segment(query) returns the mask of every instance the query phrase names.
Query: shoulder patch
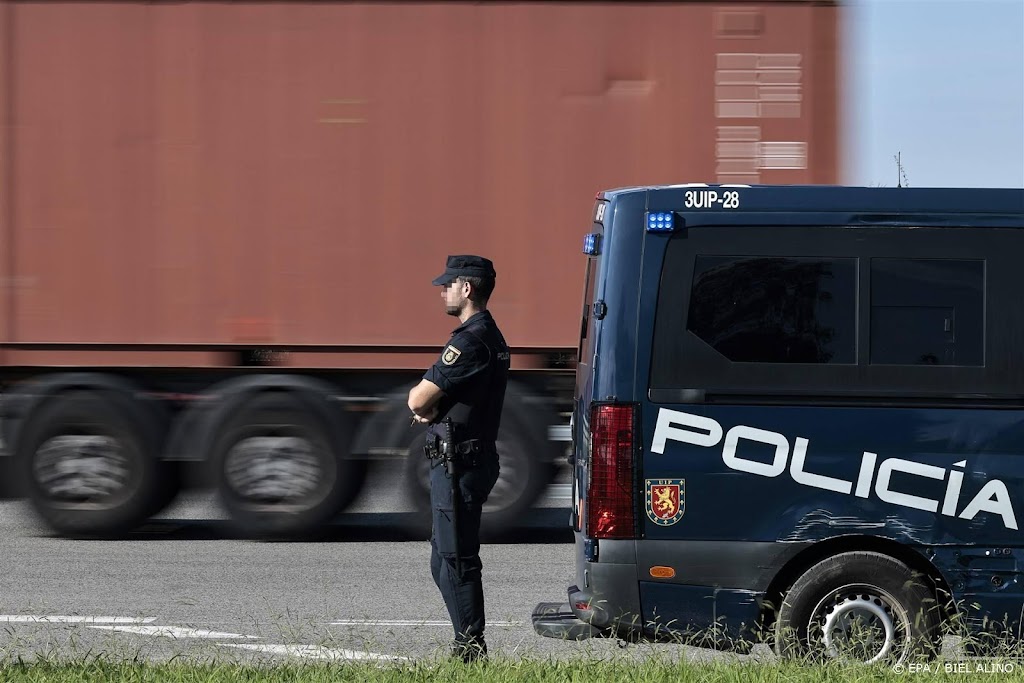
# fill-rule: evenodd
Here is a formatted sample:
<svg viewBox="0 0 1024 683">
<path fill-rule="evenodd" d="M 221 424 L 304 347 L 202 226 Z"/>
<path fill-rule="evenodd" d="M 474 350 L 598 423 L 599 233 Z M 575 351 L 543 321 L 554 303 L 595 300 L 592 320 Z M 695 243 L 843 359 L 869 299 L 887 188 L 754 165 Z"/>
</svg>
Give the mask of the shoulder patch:
<svg viewBox="0 0 1024 683">
<path fill-rule="evenodd" d="M 442 354 L 442 362 L 446 365 L 451 366 L 456 362 L 461 355 L 462 351 L 453 345 L 448 345 Z"/>
</svg>

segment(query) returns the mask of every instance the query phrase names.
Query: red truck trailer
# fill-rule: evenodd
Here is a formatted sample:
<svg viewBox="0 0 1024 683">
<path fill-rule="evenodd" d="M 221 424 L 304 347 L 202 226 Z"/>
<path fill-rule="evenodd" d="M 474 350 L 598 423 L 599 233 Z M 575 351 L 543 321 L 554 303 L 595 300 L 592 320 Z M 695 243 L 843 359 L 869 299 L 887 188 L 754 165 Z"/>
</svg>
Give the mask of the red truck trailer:
<svg viewBox="0 0 1024 683">
<path fill-rule="evenodd" d="M 577 352 L 584 259 L 579 255 L 595 191 L 613 186 L 688 181 L 735 183 L 836 183 L 838 170 L 838 6 L 825 2 L 494 3 L 486 2 L 68 2 L 0 0 L 0 374 L 6 471 L 51 529 L 69 535 L 122 533 L 164 508 L 183 486 L 213 486 L 238 529 L 259 536 L 300 534 L 327 522 L 354 499 L 374 458 L 407 456 L 406 495 L 425 507 L 418 429 L 411 429 L 404 395 L 436 357 L 453 325 L 430 283 L 450 253 L 480 253 L 494 260 L 498 276 L 491 308 L 513 351 L 513 371 L 499 445 L 503 473 L 484 515 L 492 530 L 511 524 L 544 492 L 565 452 L 559 433 L 572 399 L 571 374 Z"/>
</svg>

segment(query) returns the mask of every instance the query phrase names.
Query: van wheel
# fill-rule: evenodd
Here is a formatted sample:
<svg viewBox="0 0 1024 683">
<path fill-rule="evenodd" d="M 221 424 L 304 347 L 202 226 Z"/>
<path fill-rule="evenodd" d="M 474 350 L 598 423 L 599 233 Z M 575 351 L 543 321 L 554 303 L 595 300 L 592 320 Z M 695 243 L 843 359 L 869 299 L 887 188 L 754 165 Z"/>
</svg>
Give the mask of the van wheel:
<svg viewBox="0 0 1024 683">
<path fill-rule="evenodd" d="M 74 536 L 120 534 L 140 524 L 151 514 L 153 501 L 159 498 L 164 466 L 155 457 L 158 438 L 155 426 L 130 399 L 109 392 L 75 391 L 49 399 L 28 422 L 19 452 L 22 479 L 27 483 L 27 495 L 33 507 L 47 524 L 58 533 Z"/>
<path fill-rule="evenodd" d="M 219 500 L 231 517 L 231 526 L 245 536 L 287 538 L 312 532 L 329 521 L 354 498 L 362 482 L 362 463 L 349 459 L 325 423 L 298 399 L 284 392 L 273 392 L 257 395 L 225 422 L 215 445 L 212 460 Z"/>
<path fill-rule="evenodd" d="M 520 423 L 515 412 L 503 416 L 497 442 L 500 470 L 499 476 L 483 508 L 481 523 L 481 534 L 498 535 L 522 524 L 523 518 L 543 492 L 551 479 L 551 465 L 540 458 L 544 444 L 538 444 L 536 435 Z M 406 486 L 409 497 L 417 512 L 412 523 L 416 530 L 430 529 L 429 462 L 423 452 L 425 428 L 417 431 L 408 448 L 406 463 Z"/>
<path fill-rule="evenodd" d="M 783 600 L 776 624 L 776 651 L 780 656 L 792 658 L 845 659 L 872 663 L 876 662 L 899 663 L 914 655 L 934 655 L 938 629 L 938 604 L 933 590 L 905 564 L 887 555 L 871 552 L 847 552 L 831 557 L 816 564 L 796 581 Z"/>
</svg>

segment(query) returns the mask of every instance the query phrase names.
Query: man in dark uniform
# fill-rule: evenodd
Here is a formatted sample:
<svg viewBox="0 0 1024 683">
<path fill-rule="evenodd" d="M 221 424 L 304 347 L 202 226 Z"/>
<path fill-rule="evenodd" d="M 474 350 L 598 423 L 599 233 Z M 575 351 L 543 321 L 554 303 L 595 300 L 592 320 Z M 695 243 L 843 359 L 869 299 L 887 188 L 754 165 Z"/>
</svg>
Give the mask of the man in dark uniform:
<svg viewBox="0 0 1024 683">
<path fill-rule="evenodd" d="M 483 506 L 499 474 L 498 455 L 495 447 L 510 364 L 510 351 L 487 307 L 496 275 L 491 261 L 476 255 L 448 256 L 445 272 L 432 282 L 441 286 L 447 313 L 461 320 L 437 361 L 409 393 L 408 402 L 415 422 L 430 424 L 427 434 L 427 454 L 431 459 L 430 477 L 432 517 L 431 572 L 447 606 L 456 636 L 452 654 L 468 662 L 486 655 L 484 601 L 482 586 L 479 532 Z M 441 455 L 446 437 L 445 417 L 451 418 L 454 431 L 453 448 L 457 454 L 455 472 L 450 472 Z M 458 494 L 453 491 L 453 476 Z"/>
</svg>

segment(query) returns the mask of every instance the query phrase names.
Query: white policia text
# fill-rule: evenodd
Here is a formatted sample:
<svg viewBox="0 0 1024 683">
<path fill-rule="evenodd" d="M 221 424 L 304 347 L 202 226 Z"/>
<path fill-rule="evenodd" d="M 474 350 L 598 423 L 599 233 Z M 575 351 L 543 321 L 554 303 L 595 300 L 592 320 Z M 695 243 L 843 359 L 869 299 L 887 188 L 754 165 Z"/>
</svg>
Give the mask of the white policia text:
<svg viewBox="0 0 1024 683">
<path fill-rule="evenodd" d="M 898 458 L 887 458 L 878 463 L 877 453 L 863 451 L 857 482 L 810 472 L 806 468 L 806 456 L 809 443 L 807 438 L 797 436 L 791 449 L 788 438 L 780 433 L 737 424 L 724 433 L 723 462 L 730 469 L 766 477 L 777 477 L 789 469 L 791 478 L 798 484 L 864 498 L 869 498 L 874 483 L 874 493 L 880 501 L 972 521 L 981 511 L 1000 515 L 1005 528 L 1018 530 L 1015 514 L 1006 485 L 998 479 L 989 480 L 959 514 L 961 488 L 967 460 L 958 461 L 949 469 Z M 709 448 L 717 446 L 723 439 L 723 428 L 716 420 L 706 417 L 660 408 L 651 448 L 653 453 L 664 454 L 667 440 Z M 896 491 L 890 488 L 891 475 L 895 472 L 946 482 L 945 492 L 941 501 Z M 774 459 L 769 463 L 744 458 L 738 452 L 740 440 L 756 442 L 776 447 Z"/>
</svg>

